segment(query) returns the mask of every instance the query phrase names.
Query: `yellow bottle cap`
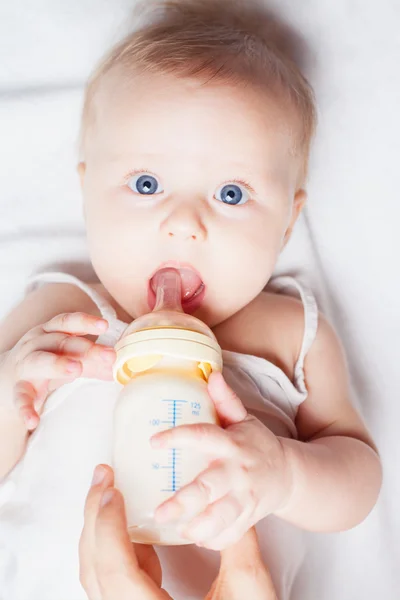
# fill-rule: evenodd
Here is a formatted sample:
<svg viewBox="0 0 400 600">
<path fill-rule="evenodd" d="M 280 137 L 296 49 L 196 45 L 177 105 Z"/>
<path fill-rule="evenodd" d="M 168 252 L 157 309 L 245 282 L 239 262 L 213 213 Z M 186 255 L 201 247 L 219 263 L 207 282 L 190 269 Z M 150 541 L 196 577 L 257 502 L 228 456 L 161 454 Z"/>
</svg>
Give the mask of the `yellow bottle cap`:
<svg viewBox="0 0 400 600">
<path fill-rule="evenodd" d="M 115 345 L 117 356 L 113 371 L 115 380 L 122 384 L 126 384 L 138 373 L 151 369 L 164 357 L 169 357 L 197 363 L 202 376 L 207 380 L 212 371 L 222 371 L 222 353 L 219 345 L 215 338 L 195 331 L 170 327 L 143 329 L 127 335 Z"/>
</svg>

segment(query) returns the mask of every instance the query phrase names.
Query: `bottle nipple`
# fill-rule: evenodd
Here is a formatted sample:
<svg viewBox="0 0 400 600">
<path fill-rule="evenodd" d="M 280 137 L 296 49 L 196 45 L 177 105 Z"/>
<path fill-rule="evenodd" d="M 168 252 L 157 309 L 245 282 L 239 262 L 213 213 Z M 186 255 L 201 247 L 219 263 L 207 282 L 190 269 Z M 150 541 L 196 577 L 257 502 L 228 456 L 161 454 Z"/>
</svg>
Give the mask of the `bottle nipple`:
<svg viewBox="0 0 400 600">
<path fill-rule="evenodd" d="M 182 303 L 183 286 L 181 273 L 178 269 L 171 267 L 166 267 L 158 271 L 153 277 L 150 283 L 156 296 L 156 301 L 153 310 L 135 319 L 125 331 L 121 339 L 125 339 L 129 335 L 139 331 L 164 328 L 172 328 L 183 329 L 203 334 L 216 341 L 216 339 L 209 327 L 200 320 L 192 315 L 185 313 Z"/>
<path fill-rule="evenodd" d="M 156 303 L 153 312 L 164 311 L 173 311 L 183 313 L 182 302 L 181 298 L 182 292 L 182 285 L 181 276 L 178 270 L 173 268 L 165 268 L 158 271 L 154 277 L 154 282 L 156 297 Z"/>
<path fill-rule="evenodd" d="M 134 374 L 148 370 L 158 363 L 162 357 L 166 356 L 194 361 L 207 379 L 212 369 L 221 370 L 222 366 L 221 350 L 214 334 L 210 328 L 198 318 L 184 312 L 182 304 L 182 291 L 183 287 L 181 274 L 178 269 L 170 267 L 159 270 L 154 276 L 150 284 L 156 296 L 156 302 L 153 310 L 137 318 L 129 325 L 116 345 L 117 355 L 117 360 L 114 365 L 114 377 L 119 382 L 125 384 L 131 380 Z"/>
</svg>

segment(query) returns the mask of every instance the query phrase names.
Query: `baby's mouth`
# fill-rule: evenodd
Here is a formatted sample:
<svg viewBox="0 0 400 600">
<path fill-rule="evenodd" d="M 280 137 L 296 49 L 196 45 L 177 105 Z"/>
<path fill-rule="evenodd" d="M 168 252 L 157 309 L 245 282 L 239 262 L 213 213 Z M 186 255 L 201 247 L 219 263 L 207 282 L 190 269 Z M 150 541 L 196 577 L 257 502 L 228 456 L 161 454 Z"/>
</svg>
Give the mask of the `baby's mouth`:
<svg viewBox="0 0 400 600">
<path fill-rule="evenodd" d="M 197 310 L 201 304 L 204 297 L 205 290 L 205 286 L 199 274 L 193 269 L 189 267 L 180 267 L 173 265 L 165 265 L 160 268 L 168 268 L 169 266 L 179 271 L 181 278 L 181 301 L 184 312 L 191 314 Z M 150 309 L 153 310 L 156 302 L 156 277 L 157 271 L 151 278 L 149 282 L 149 292 L 148 297 Z"/>
</svg>

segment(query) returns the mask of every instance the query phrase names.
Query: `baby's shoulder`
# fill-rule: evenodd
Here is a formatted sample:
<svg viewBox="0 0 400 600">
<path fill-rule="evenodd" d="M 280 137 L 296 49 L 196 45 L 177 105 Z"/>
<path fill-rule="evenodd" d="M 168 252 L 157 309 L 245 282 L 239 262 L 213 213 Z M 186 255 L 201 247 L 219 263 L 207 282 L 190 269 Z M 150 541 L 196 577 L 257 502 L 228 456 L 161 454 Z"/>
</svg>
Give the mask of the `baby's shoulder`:
<svg viewBox="0 0 400 600">
<path fill-rule="evenodd" d="M 213 330 L 220 344 L 224 349 L 265 358 L 280 368 L 292 379 L 295 364 L 299 356 L 304 335 L 304 310 L 302 302 L 291 296 L 270 292 L 262 292 L 250 303 L 240 311 L 218 326 Z"/>
<path fill-rule="evenodd" d="M 47 283 L 43 285 L 39 285 L 29 292 L 2 320 L 0 324 L 0 353 L 7 351 L 11 348 L 31 329 L 48 321 L 59 314 L 70 312 L 84 312 L 96 316 L 100 316 L 100 312 L 95 304 L 87 294 L 77 286 L 70 283 Z"/>
<path fill-rule="evenodd" d="M 126 312 L 118 303 L 114 298 L 104 286 L 104 285 L 99 282 L 94 282 L 89 284 L 91 288 L 99 294 L 102 298 L 108 302 L 116 312 L 118 319 L 126 323 L 131 323 L 133 317 Z"/>
<path fill-rule="evenodd" d="M 59 306 L 58 312 L 74 312 L 76 311 L 83 312 L 97 316 L 101 316 L 100 310 L 96 303 L 86 291 L 72 282 L 64 282 L 60 283 L 56 282 L 47 284 L 38 290 L 49 300 L 51 298 L 56 301 Z M 115 309 L 118 317 L 122 320 L 130 321 L 130 319 L 107 290 L 102 283 L 94 281 L 84 282 L 87 287 L 94 291 L 111 306 Z"/>
</svg>

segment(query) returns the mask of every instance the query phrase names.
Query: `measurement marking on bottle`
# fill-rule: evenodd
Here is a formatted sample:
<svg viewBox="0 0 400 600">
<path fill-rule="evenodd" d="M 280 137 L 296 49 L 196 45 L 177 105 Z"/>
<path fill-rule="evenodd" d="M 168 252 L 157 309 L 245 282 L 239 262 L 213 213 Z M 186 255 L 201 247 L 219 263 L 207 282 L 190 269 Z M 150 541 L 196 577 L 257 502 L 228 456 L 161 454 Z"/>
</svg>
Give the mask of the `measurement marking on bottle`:
<svg viewBox="0 0 400 600">
<path fill-rule="evenodd" d="M 161 468 L 169 470 L 168 479 L 168 488 L 162 490 L 160 491 L 171 493 L 175 493 L 179 489 L 181 481 L 180 477 L 179 468 L 180 457 L 181 449 L 173 448 L 168 451 L 169 453 L 169 461 L 167 465 L 163 465 Z"/>
<path fill-rule="evenodd" d="M 175 449 L 172 449 L 172 458 L 173 462 L 172 473 L 172 488 L 175 492 L 176 488 L 176 464 Z"/>
<path fill-rule="evenodd" d="M 169 470 L 169 480 L 167 489 L 160 490 L 163 492 L 174 493 L 180 488 L 180 475 L 179 468 L 180 450 L 176 448 L 171 448 L 169 451 L 169 460 L 167 465 L 163 465 L 161 468 Z M 185 400 L 165 399 L 161 401 L 168 403 L 167 413 L 168 419 L 160 422 L 167 425 L 169 425 L 170 429 L 174 428 L 182 417 L 182 405 L 189 402 Z"/>
</svg>

